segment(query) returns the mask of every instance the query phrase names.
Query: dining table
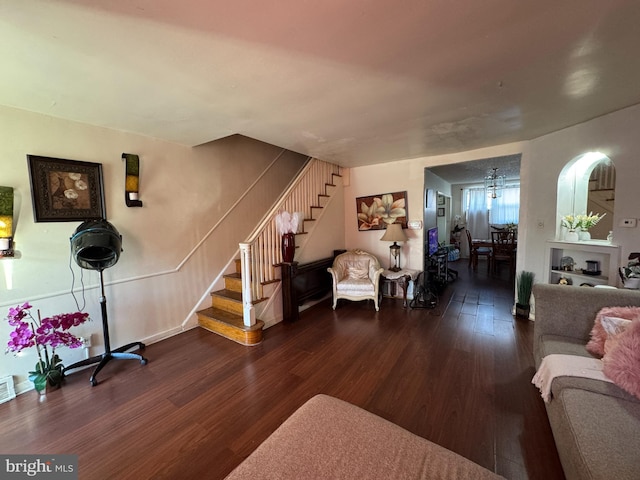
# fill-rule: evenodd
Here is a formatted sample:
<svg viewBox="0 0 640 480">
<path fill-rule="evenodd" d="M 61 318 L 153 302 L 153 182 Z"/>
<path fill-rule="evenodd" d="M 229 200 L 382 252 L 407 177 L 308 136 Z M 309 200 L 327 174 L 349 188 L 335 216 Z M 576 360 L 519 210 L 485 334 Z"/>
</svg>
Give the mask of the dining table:
<svg viewBox="0 0 640 480">
<path fill-rule="evenodd" d="M 472 252 L 470 252 L 470 255 L 478 249 L 483 247 L 488 248 L 493 248 L 493 243 L 491 239 L 472 239 L 471 244 Z M 515 255 L 517 250 L 517 238 L 515 238 L 513 246 L 513 251 L 512 255 L 516 256 Z"/>
<path fill-rule="evenodd" d="M 478 248 L 485 247 L 492 248 L 493 244 L 491 239 L 472 239 L 472 247 L 474 250 Z M 517 239 L 514 240 L 514 245 L 517 246 Z"/>
</svg>

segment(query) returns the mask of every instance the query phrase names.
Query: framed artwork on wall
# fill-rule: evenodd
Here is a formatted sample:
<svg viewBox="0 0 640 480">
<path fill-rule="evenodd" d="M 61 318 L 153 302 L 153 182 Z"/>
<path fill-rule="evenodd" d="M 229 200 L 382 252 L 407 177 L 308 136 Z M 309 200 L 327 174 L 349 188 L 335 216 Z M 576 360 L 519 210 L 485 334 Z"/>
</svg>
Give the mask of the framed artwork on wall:
<svg viewBox="0 0 640 480">
<path fill-rule="evenodd" d="M 439 207 L 437 210 L 437 216 L 440 217 L 444 217 L 445 215 L 445 208 L 443 207 Z"/>
<path fill-rule="evenodd" d="M 34 222 L 60 222 L 94 220 L 106 218 L 102 169 L 103 164 L 31 155 L 27 155 L 30 176 L 34 218 Z"/>
<path fill-rule="evenodd" d="M 359 231 L 378 230 L 386 229 L 386 225 L 394 223 L 400 223 L 403 228 L 407 228 L 407 191 L 402 192 L 398 192 L 374 195 L 356 198 L 357 222 Z"/>
</svg>

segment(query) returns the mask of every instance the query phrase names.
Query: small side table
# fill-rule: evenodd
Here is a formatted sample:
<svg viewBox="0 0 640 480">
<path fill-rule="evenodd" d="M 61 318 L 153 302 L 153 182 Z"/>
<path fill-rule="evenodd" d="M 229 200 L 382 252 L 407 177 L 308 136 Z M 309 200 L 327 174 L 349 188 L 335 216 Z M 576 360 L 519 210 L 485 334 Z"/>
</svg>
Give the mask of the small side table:
<svg viewBox="0 0 640 480">
<path fill-rule="evenodd" d="M 393 294 L 395 294 L 398 283 L 402 284 L 403 290 L 403 307 L 407 308 L 407 292 L 410 281 L 415 280 L 420 272 L 418 270 L 408 269 L 402 269 L 396 272 L 389 270 L 384 270 L 381 274 L 381 278 L 383 285 L 389 283 L 393 285 Z"/>
</svg>

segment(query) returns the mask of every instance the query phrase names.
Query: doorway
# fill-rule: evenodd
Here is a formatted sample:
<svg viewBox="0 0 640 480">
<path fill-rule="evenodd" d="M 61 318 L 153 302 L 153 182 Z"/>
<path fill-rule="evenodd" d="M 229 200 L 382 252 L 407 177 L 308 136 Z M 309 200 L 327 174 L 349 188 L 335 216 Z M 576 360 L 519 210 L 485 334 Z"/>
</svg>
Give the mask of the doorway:
<svg viewBox="0 0 640 480">
<path fill-rule="evenodd" d="M 468 197 L 465 199 L 465 190 L 474 189 L 481 191 L 486 191 L 485 178 L 493 173 L 504 177 L 505 185 L 519 185 L 520 179 L 520 173 L 521 153 L 503 156 L 495 157 L 425 168 L 425 193 L 430 189 L 443 195 L 448 201 L 448 209 L 445 209 L 446 221 L 440 221 L 436 209 L 441 205 L 435 205 L 433 210 L 425 208 L 424 225 L 426 230 L 433 226 L 445 225 L 446 244 L 449 242 L 451 232 L 456 224 L 464 228 L 459 233 L 462 239 L 466 238 L 466 230 L 468 226 Z M 472 230 L 468 230 L 473 238 L 478 238 L 478 235 L 490 238 L 490 231 L 489 214 L 487 211 L 485 228 L 477 234 Z M 469 249 L 466 241 L 461 241 L 460 246 L 460 254 L 462 258 L 469 259 Z"/>
</svg>

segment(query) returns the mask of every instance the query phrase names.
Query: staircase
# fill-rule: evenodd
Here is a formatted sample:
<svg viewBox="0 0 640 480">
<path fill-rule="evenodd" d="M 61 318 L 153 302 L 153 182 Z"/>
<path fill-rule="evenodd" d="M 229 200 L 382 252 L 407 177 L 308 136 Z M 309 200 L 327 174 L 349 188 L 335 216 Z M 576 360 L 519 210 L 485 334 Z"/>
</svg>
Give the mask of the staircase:
<svg viewBox="0 0 640 480">
<path fill-rule="evenodd" d="M 264 287 L 269 284 L 280 283 L 279 268 L 282 261 L 280 243 L 280 236 L 275 229 L 275 217 L 280 211 L 303 212 L 302 230 L 296 234 L 296 249 L 300 248 L 305 242 L 300 240 L 306 236 L 305 224 L 319 219 L 330 197 L 329 193 L 335 185 L 334 179 L 341 176 L 337 166 L 313 158 L 270 211 L 248 240 L 240 244 L 241 259 L 235 259 L 235 272 L 224 275 L 225 288 L 211 293 L 212 306 L 197 312 L 199 326 L 244 345 L 256 345 L 261 342 L 264 322 L 256 318 L 254 306 L 267 300 L 264 293 Z"/>
<path fill-rule="evenodd" d="M 264 322 L 257 320 L 253 326 L 244 326 L 243 317 L 242 284 L 240 259 L 236 259 L 235 265 L 236 272 L 224 275 L 225 289 L 211 292 L 212 306 L 197 312 L 199 326 L 244 345 L 255 345 L 261 343 Z M 260 298 L 256 303 L 265 300 Z"/>
</svg>

